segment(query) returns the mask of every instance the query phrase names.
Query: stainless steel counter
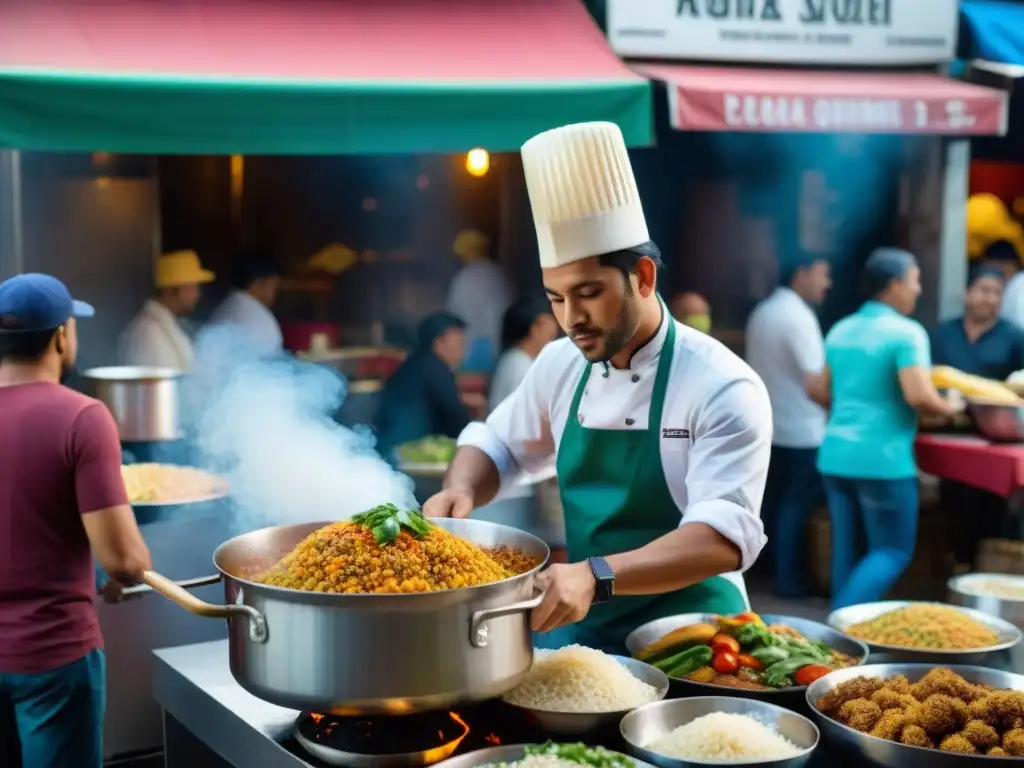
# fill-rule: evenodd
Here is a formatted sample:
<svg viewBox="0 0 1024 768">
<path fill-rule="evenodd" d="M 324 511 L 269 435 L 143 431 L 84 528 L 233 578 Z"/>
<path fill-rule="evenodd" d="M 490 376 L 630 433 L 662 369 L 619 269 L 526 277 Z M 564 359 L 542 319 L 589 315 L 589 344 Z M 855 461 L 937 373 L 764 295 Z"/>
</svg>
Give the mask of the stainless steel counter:
<svg viewBox="0 0 1024 768">
<path fill-rule="evenodd" d="M 189 740 L 190 736 L 204 745 L 228 766 L 270 768 L 301 768 L 316 764 L 293 753 L 280 742 L 288 740 L 299 713 L 267 703 L 244 691 L 230 674 L 227 640 L 223 640 L 160 650 L 153 652 L 153 696 L 165 714 L 165 746 L 166 768 L 195 768 L 198 745 Z"/>
</svg>

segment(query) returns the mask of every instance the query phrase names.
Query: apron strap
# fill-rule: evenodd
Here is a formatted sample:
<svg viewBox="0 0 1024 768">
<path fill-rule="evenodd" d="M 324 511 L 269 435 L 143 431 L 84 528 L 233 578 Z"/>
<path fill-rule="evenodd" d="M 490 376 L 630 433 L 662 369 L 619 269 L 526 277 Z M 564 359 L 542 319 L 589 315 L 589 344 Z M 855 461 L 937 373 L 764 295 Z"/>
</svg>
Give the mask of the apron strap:
<svg viewBox="0 0 1024 768">
<path fill-rule="evenodd" d="M 676 337 L 676 326 L 675 321 L 668 312 L 662 301 L 663 316 L 667 324 L 667 331 L 665 340 L 661 350 L 661 358 L 658 366 L 649 410 L 648 429 L 652 431 L 656 443 L 660 444 L 661 427 L 664 408 L 664 402 L 674 355 L 674 349 Z"/>
</svg>

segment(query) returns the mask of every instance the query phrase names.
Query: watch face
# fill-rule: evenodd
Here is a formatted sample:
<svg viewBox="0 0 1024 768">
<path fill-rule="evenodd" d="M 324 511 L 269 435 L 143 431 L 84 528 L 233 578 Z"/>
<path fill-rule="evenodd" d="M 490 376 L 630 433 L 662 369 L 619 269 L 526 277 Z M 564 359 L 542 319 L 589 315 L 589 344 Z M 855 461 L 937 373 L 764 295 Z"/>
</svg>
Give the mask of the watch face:
<svg viewBox="0 0 1024 768">
<path fill-rule="evenodd" d="M 595 579 L 595 586 L 594 603 L 604 602 L 610 599 L 614 593 L 614 584 L 615 580 L 614 573 L 606 561 L 602 558 L 592 558 L 588 560 Z"/>
</svg>

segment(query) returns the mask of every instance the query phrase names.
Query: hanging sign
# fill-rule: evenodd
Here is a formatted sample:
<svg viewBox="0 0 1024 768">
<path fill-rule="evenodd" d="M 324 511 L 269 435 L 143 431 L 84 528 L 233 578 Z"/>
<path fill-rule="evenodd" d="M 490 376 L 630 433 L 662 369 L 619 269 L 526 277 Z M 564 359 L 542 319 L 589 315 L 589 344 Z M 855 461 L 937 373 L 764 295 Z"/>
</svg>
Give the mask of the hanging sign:
<svg viewBox="0 0 1024 768">
<path fill-rule="evenodd" d="M 608 38 L 615 52 L 624 57 L 770 63 L 841 65 L 921 65 L 945 63 L 954 59 L 958 26 L 958 0 L 607 0 Z"/>
</svg>

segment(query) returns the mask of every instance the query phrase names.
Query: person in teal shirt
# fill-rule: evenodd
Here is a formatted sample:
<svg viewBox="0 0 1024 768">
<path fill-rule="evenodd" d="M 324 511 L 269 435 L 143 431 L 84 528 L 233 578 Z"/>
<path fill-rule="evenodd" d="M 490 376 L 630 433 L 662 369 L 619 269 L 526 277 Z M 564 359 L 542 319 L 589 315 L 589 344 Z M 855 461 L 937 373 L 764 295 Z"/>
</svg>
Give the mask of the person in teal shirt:
<svg viewBox="0 0 1024 768">
<path fill-rule="evenodd" d="M 814 398 L 832 410 L 816 463 L 825 483 L 832 526 L 832 597 L 834 609 L 882 599 L 908 566 L 913 556 L 918 516 L 918 485 L 914 448 L 919 412 L 952 415 L 960 406 L 944 399 L 931 384 L 929 338 L 923 326 L 911 317 L 921 290 L 919 269 L 912 254 L 894 247 L 874 250 L 864 266 L 869 298 L 857 312 L 835 324 L 825 339 L 826 365 L 816 384 Z M 866 534 L 867 553 L 861 558 L 856 535 L 861 524 Z"/>
</svg>

